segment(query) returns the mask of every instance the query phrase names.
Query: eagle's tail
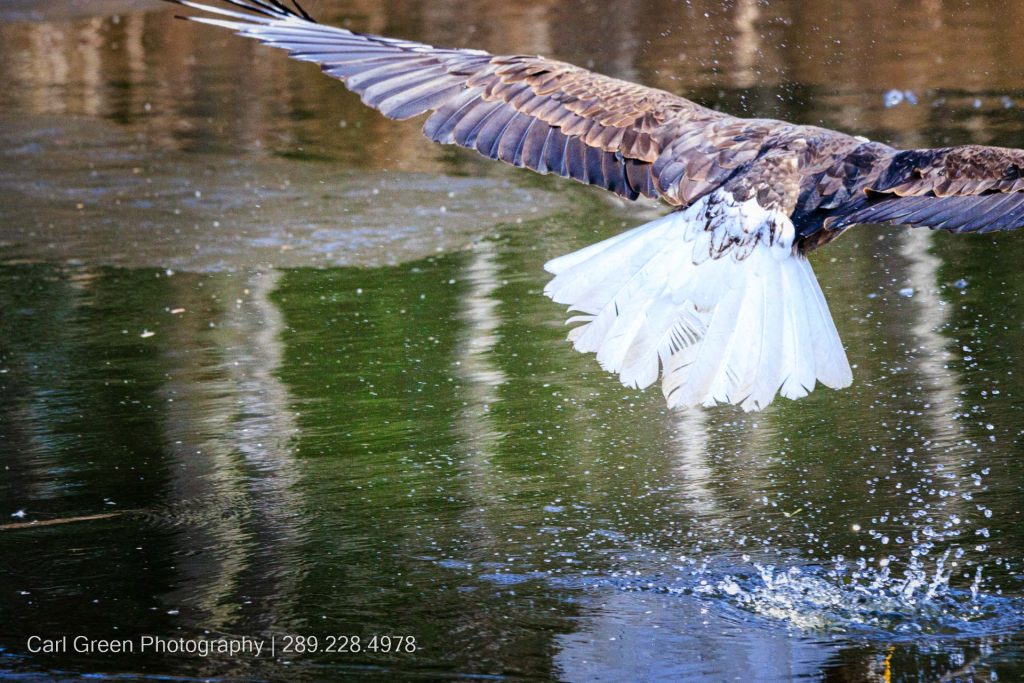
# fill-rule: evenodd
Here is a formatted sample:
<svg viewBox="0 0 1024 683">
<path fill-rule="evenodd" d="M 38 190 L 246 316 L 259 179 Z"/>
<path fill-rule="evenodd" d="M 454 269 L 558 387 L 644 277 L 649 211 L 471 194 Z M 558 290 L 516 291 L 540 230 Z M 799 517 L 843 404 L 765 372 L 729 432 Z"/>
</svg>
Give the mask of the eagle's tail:
<svg viewBox="0 0 1024 683">
<path fill-rule="evenodd" d="M 817 381 L 836 389 L 851 384 L 851 369 L 822 293 L 807 259 L 792 249 L 793 230 L 788 217 L 769 214 L 755 205 L 738 204 L 724 193 L 607 240 L 548 262 L 544 267 L 556 276 L 544 290 L 549 297 L 579 313 L 568 322 L 584 322 L 568 334 L 577 351 L 595 352 L 602 367 L 617 374 L 626 386 L 645 388 L 663 374 L 663 391 L 670 407 L 731 403 L 756 411 L 770 404 L 778 392 L 793 399 L 808 395 Z"/>
</svg>

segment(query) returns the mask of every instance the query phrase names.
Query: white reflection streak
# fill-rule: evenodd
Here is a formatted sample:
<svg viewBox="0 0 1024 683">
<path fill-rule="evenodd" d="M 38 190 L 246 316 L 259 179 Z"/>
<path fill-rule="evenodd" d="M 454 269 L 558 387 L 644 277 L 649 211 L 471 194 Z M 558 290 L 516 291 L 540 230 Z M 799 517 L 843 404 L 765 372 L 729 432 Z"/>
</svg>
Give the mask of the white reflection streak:
<svg viewBox="0 0 1024 683">
<path fill-rule="evenodd" d="M 227 361 L 221 366 L 227 377 L 221 383 L 202 376 L 211 371 L 203 367 L 179 367 L 163 390 L 169 396 L 166 426 L 174 468 L 169 501 L 194 508 L 186 517 L 172 507 L 171 520 L 189 528 L 177 553 L 181 588 L 163 597 L 170 607 L 198 610 L 211 628 L 223 627 L 237 617 L 233 607 L 241 594 L 267 599 L 263 609 L 256 611 L 267 626 L 273 624 L 301 579 L 300 568 L 292 565 L 299 554 L 298 508 L 294 486 L 297 476 L 290 446 L 297 429 L 287 388 L 276 378 L 285 353 L 279 337 L 284 328 L 283 318 L 269 297 L 281 275 L 277 272 L 251 274 L 242 293 L 233 288 L 220 294 L 233 302 L 217 330 L 218 346 L 227 350 Z M 196 345 L 191 335 L 175 341 L 169 365 L 203 357 L 198 353 L 182 353 L 181 346 Z M 243 574 L 255 577 L 255 585 L 243 584 Z"/>
<path fill-rule="evenodd" d="M 275 476 L 274 493 L 284 493 L 295 480 L 290 443 L 298 431 L 293 413 L 287 409 L 291 401 L 288 391 L 276 376 L 284 360 L 284 348 L 279 338 L 285 326 L 282 315 L 270 298 L 281 276 L 281 271 L 274 270 L 266 273 L 255 273 L 248 280 L 249 301 L 234 309 L 227 324 L 240 331 L 241 344 L 234 364 L 229 364 L 229 370 L 238 383 L 238 404 L 246 415 L 235 422 L 236 443 L 249 465 L 254 465 L 262 472 L 273 472 Z"/>
<path fill-rule="evenodd" d="M 472 259 L 465 272 L 470 284 L 470 290 L 463 300 L 462 318 L 466 324 L 469 332 L 460 361 L 461 374 L 469 383 L 475 405 L 488 406 L 497 399 L 494 388 L 506 382 L 505 374 L 491 362 L 490 355 L 497 343 L 496 331 L 502 322 L 496 313 L 499 303 L 492 295 L 500 286 L 496 261 L 496 247 L 492 241 L 482 240 L 474 245 Z"/>
<path fill-rule="evenodd" d="M 81 67 L 82 91 L 82 113 L 91 116 L 98 116 L 101 112 L 103 101 L 103 92 L 104 80 L 102 54 L 104 40 L 102 32 L 104 27 L 104 19 L 94 18 L 88 21 L 77 36 L 78 60 Z"/>
<path fill-rule="evenodd" d="M 242 455 L 249 471 L 246 478 L 256 519 L 253 564 L 258 565 L 257 575 L 271 584 L 259 587 L 259 593 L 268 597 L 262 613 L 269 626 L 284 611 L 302 578 L 301 568 L 294 563 L 300 556 L 298 550 L 301 540 L 298 522 L 300 515 L 295 485 L 299 477 L 294 459 L 293 446 L 299 431 L 288 389 L 277 377 L 284 362 L 284 345 L 281 340 L 285 325 L 284 316 L 270 297 L 282 275 L 281 271 L 272 270 L 265 273 L 253 273 L 249 279 L 249 311 L 240 306 L 229 318 L 229 324 L 239 330 L 241 342 L 235 365 L 228 365 L 237 383 L 237 414 L 231 439 Z"/>
<path fill-rule="evenodd" d="M 56 28 L 48 24 L 32 25 L 28 30 L 30 58 L 21 63 L 22 70 L 19 76 L 25 79 L 32 111 L 42 113 L 55 113 L 67 111 L 67 102 L 58 93 L 66 92 L 66 87 L 70 80 L 71 67 L 65 53 L 64 34 Z"/>
<path fill-rule="evenodd" d="M 758 0 L 739 0 L 736 7 L 736 14 L 734 18 L 734 25 L 737 30 L 734 46 L 735 69 L 733 75 L 733 79 L 736 86 L 742 88 L 748 88 L 757 84 L 757 75 L 754 68 L 758 62 L 761 49 L 761 38 L 758 31 L 757 22 L 760 17 L 760 9 L 758 5 Z"/>
<path fill-rule="evenodd" d="M 497 331 L 502 322 L 496 311 L 500 303 L 493 295 L 500 285 L 496 245 L 487 239 L 475 243 L 465 274 L 470 286 L 461 303 L 460 318 L 463 322 L 466 336 L 458 357 L 457 372 L 464 385 L 465 405 L 456 423 L 462 442 L 462 451 L 467 454 L 466 467 L 469 474 L 469 492 L 484 502 L 492 501 L 487 492 L 496 484 L 490 462 L 502 435 L 493 428 L 489 412 L 492 405 L 499 400 L 497 388 L 505 383 L 507 379 L 503 371 L 492 363 L 492 353 L 498 342 Z M 483 536 L 490 537 L 486 524 L 479 515 L 474 515 L 469 521 Z"/>
<path fill-rule="evenodd" d="M 145 21 L 142 14 L 129 14 L 123 18 L 124 26 L 124 49 L 126 56 L 126 65 L 130 75 L 132 85 L 144 84 L 146 73 Z"/>
<path fill-rule="evenodd" d="M 911 330 L 918 352 L 915 362 L 918 374 L 924 377 L 923 386 L 931 407 L 922 410 L 923 418 L 930 428 L 932 440 L 938 441 L 925 451 L 931 461 L 943 464 L 949 474 L 959 471 L 962 464 L 956 450 L 948 448 L 947 444 L 959 443 L 963 427 L 953 418 L 960 404 L 960 385 L 955 371 L 947 366 L 953 356 L 948 349 L 949 340 L 938 333 L 949 321 L 948 307 L 939 298 L 939 270 L 943 261 L 929 251 L 935 233 L 927 229 L 906 229 L 902 236 L 900 254 L 909 261 L 906 280 L 914 290 L 914 305 L 917 315 Z M 952 508 L 959 511 L 959 516 L 964 519 L 968 513 L 962 497 L 955 496 L 945 499 L 946 509 Z"/>
<path fill-rule="evenodd" d="M 714 473 L 708 466 L 706 460 L 709 438 L 706 412 L 697 406 L 680 412 L 676 425 L 674 442 L 678 447 L 676 462 L 676 470 L 685 477 L 687 498 L 683 501 L 697 516 L 716 517 L 721 510 L 717 504 L 715 491 L 707 485 L 714 479 Z"/>
<path fill-rule="evenodd" d="M 913 307 L 917 312 L 911 331 L 916 346 L 920 351 L 915 360 L 916 367 L 925 378 L 925 390 L 932 408 L 925 411 L 937 436 L 948 438 L 960 430 L 959 424 L 950 415 L 960 404 L 960 388 L 955 371 L 947 366 L 954 358 L 948 348 L 949 340 L 938 332 L 949 323 L 948 307 L 939 297 L 939 270 L 943 261 L 930 252 L 934 232 L 926 229 L 907 229 L 902 234 L 900 253 L 909 263 L 906 282 L 914 289 Z"/>
</svg>

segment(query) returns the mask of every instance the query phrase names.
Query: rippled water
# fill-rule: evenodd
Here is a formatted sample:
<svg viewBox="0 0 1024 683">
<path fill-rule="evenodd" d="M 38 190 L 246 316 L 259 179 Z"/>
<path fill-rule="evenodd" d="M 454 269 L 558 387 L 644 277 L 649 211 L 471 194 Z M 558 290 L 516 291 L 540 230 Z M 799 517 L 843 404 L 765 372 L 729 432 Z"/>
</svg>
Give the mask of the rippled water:
<svg viewBox="0 0 1024 683">
<path fill-rule="evenodd" d="M 855 370 L 855 385 L 749 415 L 730 408 L 669 413 L 658 392 L 629 392 L 564 343 L 563 312 L 543 297 L 543 261 L 652 218 L 655 206 L 624 206 L 585 188 L 512 170 L 422 141 L 415 125 L 385 122 L 310 66 L 183 22 L 155 1 L 9 1 L 0 6 L 0 663 L 0 676 L 298 680 L 337 677 L 471 679 L 853 681 L 1018 680 L 1024 675 L 1023 527 L 1024 379 L 1024 235 L 964 237 L 863 227 L 814 257 L 814 263 Z M 887 3 L 380 2 L 307 0 L 309 10 L 354 27 L 442 44 L 548 54 L 683 93 L 730 111 L 825 124 L 903 146 L 968 142 L 1024 146 L 1024 8 L 998 3 L 923 3 L 894 12 Z M 137 639 L 145 634 L 173 638 L 316 636 L 321 651 L 254 657 L 29 652 L 29 635 Z M 323 652 L 332 636 L 415 636 L 417 652 Z"/>
</svg>

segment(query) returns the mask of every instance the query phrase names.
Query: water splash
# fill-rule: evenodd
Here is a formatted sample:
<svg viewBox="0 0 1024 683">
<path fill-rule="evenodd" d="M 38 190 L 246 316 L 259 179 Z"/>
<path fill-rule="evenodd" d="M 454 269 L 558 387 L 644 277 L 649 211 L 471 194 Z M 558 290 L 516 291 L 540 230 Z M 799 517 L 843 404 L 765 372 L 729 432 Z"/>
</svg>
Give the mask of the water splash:
<svg viewBox="0 0 1024 683">
<path fill-rule="evenodd" d="M 926 637 L 970 637 L 996 635 L 1019 630 L 1024 623 L 1024 599 L 986 591 L 983 567 L 976 567 L 972 584 L 966 589 L 951 584 L 958 548 L 949 547 L 933 562 L 928 562 L 923 553 L 912 555 L 900 571 L 895 570 L 895 557 L 883 558 L 875 567 L 862 558 L 850 562 L 839 555 L 828 564 L 798 564 L 782 565 L 757 562 L 744 555 L 741 565 L 725 558 L 697 560 L 680 556 L 670 570 L 613 572 L 610 576 L 586 581 L 591 587 L 604 583 L 620 590 L 640 590 L 682 595 L 697 595 L 714 601 L 735 619 L 764 618 L 798 630 L 854 636 L 887 641 Z"/>
</svg>

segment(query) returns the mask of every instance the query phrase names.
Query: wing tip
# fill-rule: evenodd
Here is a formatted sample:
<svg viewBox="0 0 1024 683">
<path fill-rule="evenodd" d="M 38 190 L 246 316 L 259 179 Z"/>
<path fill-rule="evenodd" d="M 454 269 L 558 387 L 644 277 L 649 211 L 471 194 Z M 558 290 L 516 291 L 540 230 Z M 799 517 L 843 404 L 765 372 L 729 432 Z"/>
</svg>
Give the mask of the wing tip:
<svg viewBox="0 0 1024 683">
<path fill-rule="evenodd" d="M 292 0 L 293 9 L 289 7 L 279 0 L 220 0 L 228 5 L 250 13 L 246 14 L 214 5 L 188 0 L 162 0 L 162 1 L 204 12 L 262 23 L 267 21 L 297 19 L 312 23 L 317 23 L 315 19 L 311 16 L 297 0 Z M 186 15 L 176 17 L 187 20 L 196 20 L 198 18 Z"/>
</svg>

